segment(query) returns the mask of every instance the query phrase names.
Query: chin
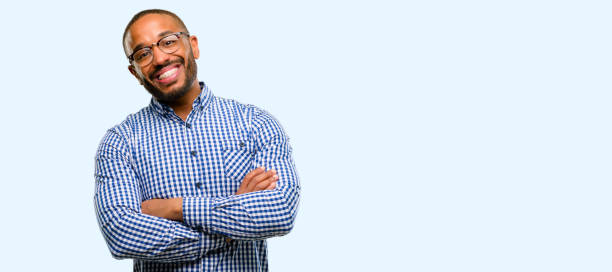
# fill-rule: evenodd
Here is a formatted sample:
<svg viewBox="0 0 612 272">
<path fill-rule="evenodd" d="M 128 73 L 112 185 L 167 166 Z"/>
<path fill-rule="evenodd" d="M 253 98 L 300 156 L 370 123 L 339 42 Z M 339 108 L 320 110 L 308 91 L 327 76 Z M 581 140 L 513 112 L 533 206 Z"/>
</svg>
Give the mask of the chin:
<svg viewBox="0 0 612 272">
<path fill-rule="evenodd" d="M 159 101 L 167 104 L 178 100 L 184 96 L 189 90 L 191 86 L 188 86 L 188 82 L 178 83 L 181 81 L 173 83 L 169 86 L 158 86 L 148 81 L 144 86 L 148 91 L 151 95 Z"/>
</svg>

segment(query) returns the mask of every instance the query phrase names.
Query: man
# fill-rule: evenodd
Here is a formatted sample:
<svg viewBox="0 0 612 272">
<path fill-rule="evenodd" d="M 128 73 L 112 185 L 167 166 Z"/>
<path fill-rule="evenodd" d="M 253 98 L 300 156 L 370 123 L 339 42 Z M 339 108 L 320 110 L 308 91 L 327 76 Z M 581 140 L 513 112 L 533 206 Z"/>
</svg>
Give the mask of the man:
<svg viewBox="0 0 612 272">
<path fill-rule="evenodd" d="M 287 136 L 277 121 L 268 113 L 258 108 L 214 96 L 205 84 L 197 80 L 197 67 L 195 61 L 199 56 L 198 38 L 190 34 L 181 19 L 174 14 L 164 10 L 145 10 L 135 15 L 125 29 L 123 42 L 131 73 L 152 95 L 150 105 L 129 116 L 120 124 L 110 129 L 103 138 L 97 151 L 95 174 L 96 186 L 94 200 L 99 225 L 112 255 L 116 258 L 134 258 L 134 271 L 268 271 L 266 238 L 287 234 L 293 227 L 300 195 L 300 188 Z"/>
</svg>

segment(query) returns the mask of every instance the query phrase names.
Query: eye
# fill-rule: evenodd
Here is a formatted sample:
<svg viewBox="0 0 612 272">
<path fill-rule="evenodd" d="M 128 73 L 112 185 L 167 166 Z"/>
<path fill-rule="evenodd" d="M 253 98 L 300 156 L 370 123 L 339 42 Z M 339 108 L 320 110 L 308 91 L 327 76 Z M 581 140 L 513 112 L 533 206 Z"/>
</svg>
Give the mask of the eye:
<svg viewBox="0 0 612 272">
<path fill-rule="evenodd" d="M 175 44 L 176 40 L 167 40 L 163 42 L 163 46 L 167 47 L 171 46 Z"/>
<path fill-rule="evenodd" d="M 139 61 L 149 56 L 150 55 L 150 51 L 145 49 L 142 49 L 138 51 L 134 54 L 134 60 Z"/>
</svg>

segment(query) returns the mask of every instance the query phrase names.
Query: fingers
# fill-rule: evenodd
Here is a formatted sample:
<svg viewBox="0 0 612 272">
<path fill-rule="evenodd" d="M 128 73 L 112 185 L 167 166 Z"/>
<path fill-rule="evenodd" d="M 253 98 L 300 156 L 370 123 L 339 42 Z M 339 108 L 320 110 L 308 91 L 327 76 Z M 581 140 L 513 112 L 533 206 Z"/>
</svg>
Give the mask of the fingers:
<svg viewBox="0 0 612 272">
<path fill-rule="evenodd" d="M 261 181 L 255 186 L 253 191 L 256 191 L 265 190 L 270 187 L 274 184 L 274 187 L 271 188 L 273 189 L 276 185 L 277 184 L 275 184 L 278 179 L 278 177 L 279 176 L 275 175 L 271 177 L 262 181 Z"/>
<path fill-rule="evenodd" d="M 276 181 L 278 181 L 278 177 L 275 170 L 271 170 L 265 171 L 265 167 L 258 167 L 247 174 L 244 178 L 236 194 L 237 195 L 252 192 L 264 190 L 273 190 L 276 186 Z"/>
<path fill-rule="evenodd" d="M 274 182 L 273 182 L 266 188 L 264 189 L 267 190 L 271 190 L 275 189 L 277 183 L 276 182 L 275 180 Z"/>
<path fill-rule="evenodd" d="M 251 171 L 247 174 L 243 180 L 243 182 L 248 181 L 249 181 L 255 176 L 265 172 L 265 168 L 263 167 L 259 167 Z"/>
<path fill-rule="evenodd" d="M 240 185 L 238 192 L 238 194 L 246 192 L 247 188 L 253 177 L 261 174 L 265 172 L 265 168 L 263 167 L 259 167 L 249 172 L 244 178 L 241 184 Z"/>
<path fill-rule="evenodd" d="M 274 178 L 275 175 L 276 177 L 276 171 L 274 170 L 270 170 L 268 171 L 260 174 L 252 178 L 247 187 L 247 190 L 250 192 L 257 190 L 261 190 L 265 188 L 269 185 L 269 179 Z M 259 183 L 264 183 L 266 184 L 261 184 Z"/>
</svg>

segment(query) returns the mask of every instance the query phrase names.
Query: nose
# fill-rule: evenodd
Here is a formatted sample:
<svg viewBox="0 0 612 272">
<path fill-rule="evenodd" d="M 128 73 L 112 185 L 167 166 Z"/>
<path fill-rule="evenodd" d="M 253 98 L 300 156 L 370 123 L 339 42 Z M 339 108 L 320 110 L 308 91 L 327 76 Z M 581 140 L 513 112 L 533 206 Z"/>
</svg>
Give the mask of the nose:
<svg viewBox="0 0 612 272">
<path fill-rule="evenodd" d="M 160 65 L 166 63 L 170 57 L 169 54 L 165 53 L 161 50 L 160 50 L 158 46 L 153 46 L 152 50 L 153 56 L 152 64 L 155 65 Z"/>
</svg>

